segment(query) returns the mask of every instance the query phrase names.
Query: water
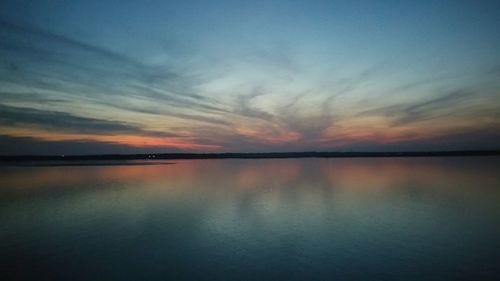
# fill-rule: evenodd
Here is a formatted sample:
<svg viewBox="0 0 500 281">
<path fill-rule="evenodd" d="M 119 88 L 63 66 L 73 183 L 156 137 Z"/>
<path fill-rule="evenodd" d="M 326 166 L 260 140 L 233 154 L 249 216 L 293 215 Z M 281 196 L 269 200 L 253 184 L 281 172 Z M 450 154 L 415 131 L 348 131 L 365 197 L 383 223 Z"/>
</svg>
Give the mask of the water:
<svg viewBox="0 0 500 281">
<path fill-rule="evenodd" d="M 461 279 L 480 280 L 495 279 L 500 273 L 500 157 L 470 157 L 466 158 L 409 158 L 210 160 L 175 161 L 167 165 L 87 166 L 0 167 L 0 261 L 2 279 L 65 280 L 334 280 L 356 279 L 375 280 L 451 280 Z"/>
</svg>

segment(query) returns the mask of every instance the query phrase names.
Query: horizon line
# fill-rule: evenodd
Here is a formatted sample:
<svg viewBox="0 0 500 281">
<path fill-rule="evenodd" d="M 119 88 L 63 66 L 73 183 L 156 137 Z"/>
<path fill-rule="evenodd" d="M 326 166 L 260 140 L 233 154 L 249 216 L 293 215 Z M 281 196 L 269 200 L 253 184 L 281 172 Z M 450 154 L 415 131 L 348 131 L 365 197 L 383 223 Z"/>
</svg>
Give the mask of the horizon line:
<svg viewBox="0 0 500 281">
<path fill-rule="evenodd" d="M 68 160 L 114 160 L 167 159 L 250 159 L 277 158 L 344 158 L 367 157 L 405 157 L 460 156 L 500 156 L 500 149 L 492 149 L 482 150 L 440 150 L 418 151 L 382 151 L 378 152 L 372 151 L 301 151 L 279 152 L 190 152 L 154 153 L 96 154 L 74 154 L 68 155 L 64 154 L 54 155 L 22 154 L 14 155 L 0 155 L 0 161 L 5 161 Z"/>
</svg>

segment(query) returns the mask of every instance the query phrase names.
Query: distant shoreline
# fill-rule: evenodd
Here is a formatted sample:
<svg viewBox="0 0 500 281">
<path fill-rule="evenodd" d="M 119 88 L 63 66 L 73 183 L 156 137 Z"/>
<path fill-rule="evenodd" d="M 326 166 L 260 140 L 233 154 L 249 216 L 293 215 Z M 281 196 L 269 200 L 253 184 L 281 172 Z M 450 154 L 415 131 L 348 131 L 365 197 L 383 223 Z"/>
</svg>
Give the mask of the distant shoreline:
<svg viewBox="0 0 500 281">
<path fill-rule="evenodd" d="M 150 166 L 169 165 L 176 164 L 169 162 L 160 162 L 156 161 L 152 162 L 126 162 L 129 160 L 87 160 L 79 161 L 81 160 L 61 161 L 48 161 L 39 160 L 35 161 L 0 161 L 0 166 L 5 165 L 9 166 L 24 167 L 70 167 L 75 166 L 79 167 L 84 166 Z"/>
<path fill-rule="evenodd" d="M 90 155 L 22 155 L 0 156 L 0 161 L 6 162 L 17 161 L 60 161 L 113 160 L 163 160 L 167 159 L 172 160 L 179 159 L 272 159 L 295 158 L 350 158 L 373 157 L 447 157 L 470 156 L 500 156 L 500 150 L 464 150 L 460 151 L 455 151 L 399 152 L 282 152 L 260 153 L 164 153 L 142 154 L 112 154 Z"/>
</svg>

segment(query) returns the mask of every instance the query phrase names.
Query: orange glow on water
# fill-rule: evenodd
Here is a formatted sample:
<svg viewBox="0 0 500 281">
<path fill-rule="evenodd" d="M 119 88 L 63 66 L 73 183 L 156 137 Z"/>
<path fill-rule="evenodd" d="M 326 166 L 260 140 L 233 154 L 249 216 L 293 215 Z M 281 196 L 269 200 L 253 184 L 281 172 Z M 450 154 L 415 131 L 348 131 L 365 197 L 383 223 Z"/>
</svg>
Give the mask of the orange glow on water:
<svg viewBox="0 0 500 281">
<path fill-rule="evenodd" d="M 21 168 L 0 171 L 0 180 L 6 190 L 22 192 L 31 190 L 91 186 L 95 182 L 102 182 L 111 187 L 116 184 L 151 185 L 153 189 L 175 188 L 182 189 L 186 187 L 211 190 L 215 191 L 224 186 L 242 190 L 262 189 L 267 190 L 279 190 L 298 185 L 313 188 L 359 191 L 365 190 L 385 192 L 389 187 L 410 186 L 420 186 L 422 181 L 427 182 L 427 186 L 440 186 L 441 190 L 452 190 L 465 184 L 473 186 L 478 182 L 488 186 L 495 186 L 494 167 L 488 160 L 495 161 L 495 159 L 480 159 L 475 162 L 464 162 L 459 158 L 413 158 L 409 159 L 399 158 L 360 158 L 342 159 L 263 159 L 241 160 L 234 159 L 218 160 L 171 160 L 149 161 L 160 165 L 142 165 L 147 161 L 129 161 L 125 163 L 135 163 L 139 165 L 121 166 L 85 166 Z"/>
</svg>

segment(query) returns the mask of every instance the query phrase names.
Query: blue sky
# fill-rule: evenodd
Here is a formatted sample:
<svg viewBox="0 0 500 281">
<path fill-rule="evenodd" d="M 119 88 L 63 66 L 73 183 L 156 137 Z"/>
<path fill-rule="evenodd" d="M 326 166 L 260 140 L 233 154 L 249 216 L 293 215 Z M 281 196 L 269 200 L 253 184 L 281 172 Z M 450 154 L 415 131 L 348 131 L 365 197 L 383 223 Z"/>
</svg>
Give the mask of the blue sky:
<svg viewBox="0 0 500 281">
<path fill-rule="evenodd" d="M 500 4 L 495 1 L 324 1 L 1 1 L 0 10 L 0 153 L 68 154 L 117 152 L 230 151 L 352 150 L 397 150 L 484 149 L 497 148 L 500 140 Z"/>
</svg>

